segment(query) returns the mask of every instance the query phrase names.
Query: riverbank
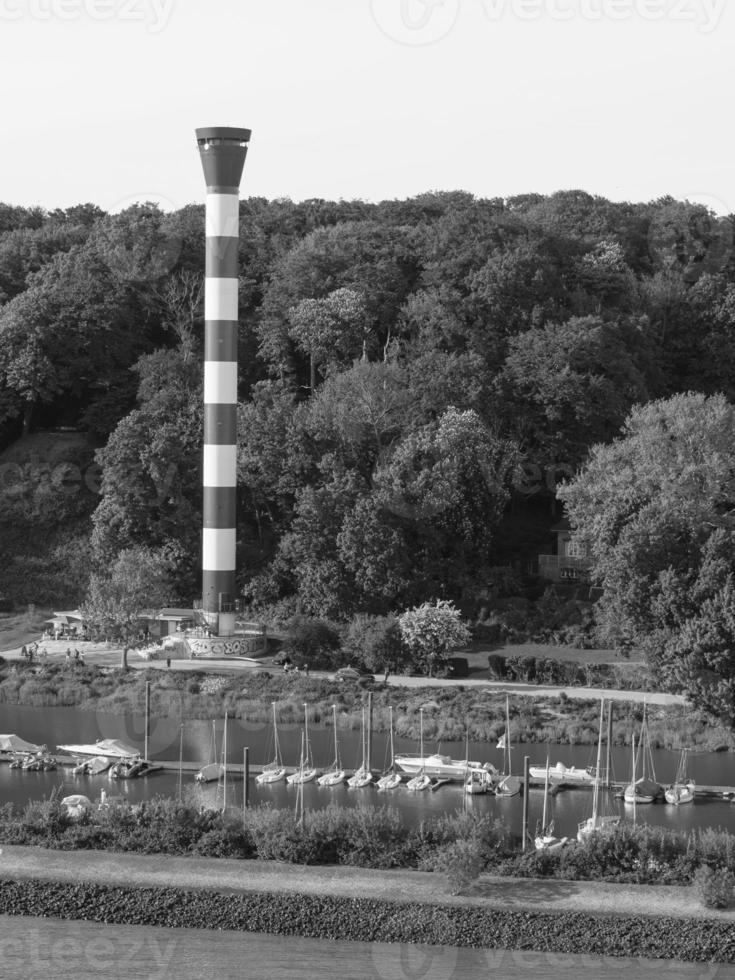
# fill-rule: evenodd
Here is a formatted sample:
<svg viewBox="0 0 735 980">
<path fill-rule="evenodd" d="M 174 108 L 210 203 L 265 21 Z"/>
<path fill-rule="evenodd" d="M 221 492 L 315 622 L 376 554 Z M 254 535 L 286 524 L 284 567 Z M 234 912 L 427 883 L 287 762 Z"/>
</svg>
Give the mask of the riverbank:
<svg viewBox="0 0 735 980">
<path fill-rule="evenodd" d="M 359 731 L 368 690 L 353 682 L 336 683 L 319 674 L 288 673 L 251 667 L 220 671 L 218 665 L 190 665 L 185 669 L 169 669 L 163 664 L 125 671 L 108 665 L 79 665 L 51 659 L 30 666 L 21 659 L 0 665 L 0 703 L 30 707 L 70 707 L 113 714 L 144 714 L 147 685 L 149 681 L 151 716 L 181 720 L 234 718 L 262 726 L 270 723 L 274 701 L 280 725 L 303 724 L 303 703 L 309 704 L 310 723 L 331 725 L 333 704 L 337 705 L 339 729 Z M 617 692 L 478 683 L 446 682 L 400 677 L 372 684 L 372 725 L 375 732 L 388 733 L 392 708 L 396 736 L 418 740 L 422 708 L 425 738 L 440 741 L 496 743 L 506 730 L 506 695 L 510 696 L 510 729 L 513 743 L 597 744 L 600 697 L 610 698 Z M 656 704 L 652 695 L 638 695 L 648 706 L 648 724 L 652 746 L 676 750 L 686 747 L 708 751 L 734 748 L 735 734 L 717 726 L 682 704 Z M 614 701 L 613 744 L 626 746 L 640 726 L 642 704 L 633 699 L 633 692 L 620 692 L 624 699 Z"/>
<path fill-rule="evenodd" d="M 242 862 L 123 854 L 75 853 L 8 847 L 0 857 L 0 913 L 120 923 L 259 932 L 353 941 L 423 943 L 460 947 L 516 949 L 626 957 L 674 958 L 681 961 L 723 963 L 735 962 L 735 911 L 713 912 L 699 908 L 691 888 L 524 881 L 482 875 L 466 896 L 443 895 L 436 874 L 331 868 L 285 867 L 270 863 L 244 869 Z"/>
</svg>

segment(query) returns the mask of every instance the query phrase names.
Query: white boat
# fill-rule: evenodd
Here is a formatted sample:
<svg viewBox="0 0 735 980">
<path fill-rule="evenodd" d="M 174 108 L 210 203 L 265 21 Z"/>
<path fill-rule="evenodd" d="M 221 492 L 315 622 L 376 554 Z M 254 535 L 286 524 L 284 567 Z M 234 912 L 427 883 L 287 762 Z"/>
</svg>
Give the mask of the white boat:
<svg viewBox="0 0 735 980">
<path fill-rule="evenodd" d="M 494 791 L 497 796 L 508 797 L 514 796 L 520 793 L 522 783 L 520 778 L 511 774 L 512 765 L 511 750 L 511 741 L 509 707 L 509 699 L 506 695 L 506 730 L 498 745 L 503 748 L 505 761 L 504 762 L 505 775 L 499 775 Z"/>
<path fill-rule="evenodd" d="M 201 783 L 217 782 L 225 777 L 225 766 L 221 763 L 213 761 L 203 766 L 195 775 L 194 778 L 196 782 Z M 213 719 L 212 724 L 212 741 L 210 753 L 210 758 L 215 760 L 217 756 L 216 741 L 216 723 Z M 223 756 L 224 754 L 224 743 L 225 736 L 223 731 Z"/>
<path fill-rule="evenodd" d="M 112 758 L 105 756 L 97 756 L 89 759 L 81 760 L 72 770 L 72 774 L 77 775 L 85 774 L 88 775 L 97 775 L 102 773 L 109 769 L 112 763 Z"/>
<path fill-rule="evenodd" d="M 81 819 L 85 814 L 93 809 L 93 805 L 90 799 L 83 795 L 76 794 L 61 799 L 61 805 L 65 807 L 67 815 L 72 819 Z"/>
<path fill-rule="evenodd" d="M 479 768 L 473 767 L 469 767 L 466 772 L 464 786 L 465 793 L 469 795 L 474 795 L 483 794 L 494 791 L 495 785 L 495 780 L 492 773 L 483 767 Z"/>
<path fill-rule="evenodd" d="M 685 747 L 682 752 L 674 783 L 665 789 L 665 798 L 667 803 L 674 805 L 681 805 L 693 802 L 695 791 L 695 782 L 687 777 L 686 773 L 687 765 L 687 750 Z"/>
<path fill-rule="evenodd" d="M 560 761 L 548 768 L 548 777 L 550 785 L 587 786 L 592 786 L 594 779 L 594 773 L 588 768 L 569 767 Z M 529 766 L 529 778 L 536 781 L 546 781 L 546 767 Z"/>
<path fill-rule="evenodd" d="M 369 735 L 366 735 L 366 718 L 365 709 L 363 705 L 362 714 L 362 761 L 360 766 L 351 777 L 347 781 L 348 788 L 359 789 L 364 788 L 372 784 L 373 780 L 373 775 L 369 765 L 368 756 Z"/>
<path fill-rule="evenodd" d="M 339 753 L 337 730 L 337 725 L 336 704 L 332 706 L 333 712 L 334 746 L 335 756 L 333 764 L 328 771 L 318 778 L 318 782 L 320 786 L 327 787 L 332 787 L 340 785 L 346 780 L 346 773 L 341 767 Z"/>
<path fill-rule="evenodd" d="M 625 787 L 623 796 L 625 803 L 635 805 L 652 804 L 659 796 L 663 796 L 663 789 L 655 779 L 655 775 L 648 733 L 645 706 L 644 705 L 638 752 L 635 748 L 635 735 L 632 740 L 632 775 L 631 782 Z M 637 779 L 638 758 L 641 757 L 642 773 L 641 777 Z"/>
<path fill-rule="evenodd" d="M 608 832 L 616 827 L 620 821 L 620 816 L 611 814 L 602 814 L 600 804 L 601 774 L 601 760 L 604 714 L 604 698 L 601 702 L 600 728 L 598 738 L 597 764 L 595 768 L 595 776 L 593 784 L 593 792 L 592 813 L 590 817 L 578 824 L 577 840 L 581 842 L 585 841 L 591 834 Z"/>
<path fill-rule="evenodd" d="M 319 772 L 313 765 L 311 757 L 311 751 L 308 733 L 308 706 L 304 703 L 304 748 L 299 767 L 295 772 L 287 777 L 287 783 L 290 785 L 299 785 L 315 780 Z"/>
<path fill-rule="evenodd" d="M 262 772 L 255 777 L 256 784 L 262 785 L 273 784 L 285 780 L 287 772 L 282 760 L 278 736 L 276 713 L 276 702 L 272 702 L 273 714 L 273 725 L 274 757 L 273 761 L 264 766 Z"/>
<path fill-rule="evenodd" d="M 435 778 L 446 778 L 462 782 L 464 781 L 468 769 L 484 769 L 491 774 L 498 774 L 497 769 L 489 763 L 483 763 L 478 761 L 454 759 L 446 755 L 435 753 L 428 756 L 403 754 L 395 756 L 395 764 L 403 771 L 409 775 L 413 775 L 424 772 Z"/>
<path fill-rule="evenodd" d="M 137 749 L 117 739 L 103 739 L 91 744 L 72 745 L 57 745 L 57 750 L 73 756 L 102 756 L 112 759 L 135 758 L 141 755 Z"/>
<path fill-rule="evenodd" d="M 36 753 L 42 750 L 42 746 L 31 743 L 20 737 L 15 734 L 2 734 L 0 737 L 0 753 L 8 754 L 25 753 Z"/>
<path fill-rule="evenodd" d="M 535 850 L 555 851 L 560 849 L 567 843 L 568 837 L 559 838 L 553 834 L 554 821 L 547 822 L 548 810 L 550 775 L 550 768 L 547 756 L 547 762 L 545 770 L 544 795 L 541 828 L 540 832 L 534 837 Z"/>
<path fill-rule="evenodd" d="M 384 774 L 377 780 L 377 789 L 380 791 L 387 791 L 392 790 L 400 786 L 402 780 L 400 774 L 396 772 L 395 765 L 393 715 L 393 707 L 389 706 L 390 720 L 389 724 L 390 730 L 390 752 L 391 758 L 390 765 Z"/>
<path fill-rule="evenodd" d="M 409 791 L 422 791 L 428 789 L 431 785 L 431 776 L 422 769 L 407 782 L 406 787 Z M 423 729 L 423 706 L 420 709 L 420 758 L 424 760 Z"/>
<path fill-rule="evenodd" d="M 212 763 L 204 766 L 195 774 L 195 781 L 202 783 L 215 782 L 220 780 L 224 774 L 224 766 L 220 763 Z"/>
</svg>

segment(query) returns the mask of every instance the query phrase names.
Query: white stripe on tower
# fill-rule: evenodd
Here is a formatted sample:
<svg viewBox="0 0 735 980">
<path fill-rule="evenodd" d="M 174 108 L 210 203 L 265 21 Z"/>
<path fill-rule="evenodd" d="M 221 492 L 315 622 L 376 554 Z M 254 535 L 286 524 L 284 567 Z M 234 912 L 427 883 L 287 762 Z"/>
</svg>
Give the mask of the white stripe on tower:
<svg viewBox="0 0 735 980">
<path fill-rule="evenodd" d="M 219 633 L 219 612 L 229 612 L 236 593 L 236 433 L 237 377 L 238 277 L 237 257 L 239 226 L 239 185 L 250 135 L 248 130 L 215 128 L 197 130 L 197 138 L 207 186 L 206 217 L 203 503 L 202 606 L 210 626 Z"/>
</svg>

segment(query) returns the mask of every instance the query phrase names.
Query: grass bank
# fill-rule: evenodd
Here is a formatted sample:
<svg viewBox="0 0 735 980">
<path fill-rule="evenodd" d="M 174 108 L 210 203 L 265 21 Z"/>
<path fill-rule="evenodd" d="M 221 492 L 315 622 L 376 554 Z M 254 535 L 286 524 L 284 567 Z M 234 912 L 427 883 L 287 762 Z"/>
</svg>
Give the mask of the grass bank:
<svg viewBox="0 0 735 980">
<path fill-rule="evenodd" d="M 146 680 L 151 682 L 151 709 L 153 716 L 189 719 L 221 718 L 225 714 L 253 723 L 268 723 L 274 700 L 281 723 L 301 723 L 304 701 L 310 705 L 312 722 L 331 725 L 333 704 L 337 704 L 340 727 L 359 731 L 367 692 L 356 684 L 340 684 L 301 674 L 259 672 L 218 674 L 187 671 L 137 670 L 124 672 L 117 669 L 49 663 L 31 667 L 21 662 L 0 664 L 0 703 L 38 707 L 69 706 L 120 714 L 144 712 Z M 506 728 L 504 694 L 494 689 L 474 686 L 405 688 L 376 684 L 373 690 L 373 727 L 387 733 L 392 706 L 397 736 L 419 738 L 420 710 L 423 706 L 425 737 L 430 740 L 463 741 L 467 732 L 471 741 L 495 743 Z M 514 744 L 554 742 L 580 745 L 595 744 L 598 738 L 599 702 L 571 699 L 561 696 L 510 698 L 511 731 Z M 692 709 L 679 706 L 649 706 L 648 715 L 652 746 L 666 748 L 731 749 L 735 744 L 733 732 L 714 726 Z M 616 702 L 613 734 L 615 744 L 629 744 L 632 733 L 640 727 L 642 707 L 634 702 Z"/>
</svg>

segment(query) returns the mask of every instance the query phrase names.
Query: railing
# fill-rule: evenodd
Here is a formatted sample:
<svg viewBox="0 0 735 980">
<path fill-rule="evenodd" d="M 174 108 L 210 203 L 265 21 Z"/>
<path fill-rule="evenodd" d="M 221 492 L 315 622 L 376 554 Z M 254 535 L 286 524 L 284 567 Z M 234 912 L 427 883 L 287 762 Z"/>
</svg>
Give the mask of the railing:
<svg viewBox="0 0 735 980">
<path fill-rule="evenodd" d="M 589 558 L 580 558 L 568 556 L 548 555 L 539 555 L 538 564 L 539 577 L 555 581 L 575 580 L 580 581 L 589 581 L 591 562 Z"/>
</svg>

